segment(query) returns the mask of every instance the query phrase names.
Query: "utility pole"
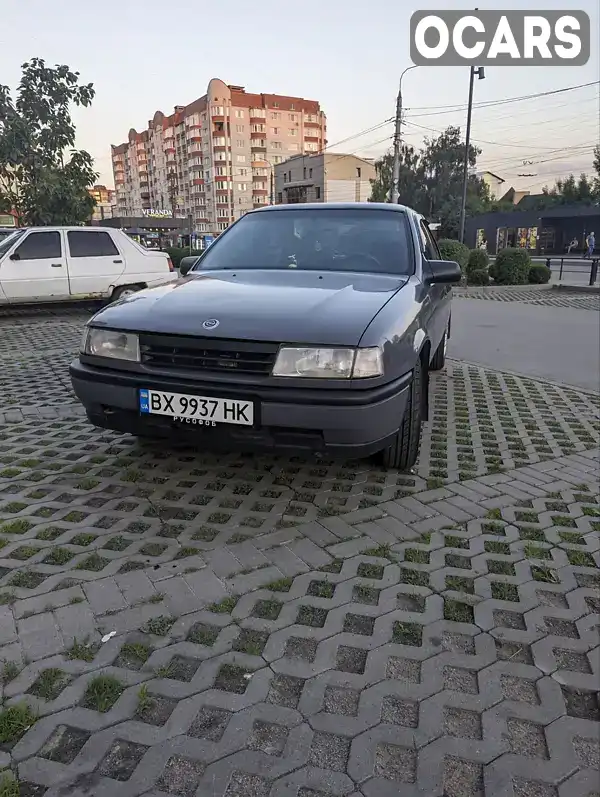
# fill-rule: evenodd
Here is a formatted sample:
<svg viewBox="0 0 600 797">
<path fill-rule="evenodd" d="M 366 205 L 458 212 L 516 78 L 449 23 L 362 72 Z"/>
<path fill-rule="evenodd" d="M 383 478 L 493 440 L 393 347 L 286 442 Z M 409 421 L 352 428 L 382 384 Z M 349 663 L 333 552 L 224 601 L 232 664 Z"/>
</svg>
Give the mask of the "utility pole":
<svg viewBox="0 0 600 797">
<path fill-rule="evenodd" d="M 390 203 L 397 204 L 399 197 L 400 166 L 402 113 L 403 109 L 402 94 L 402 79 L 405 73 L 417 67 L 413 65 L 406 68 L 400 75 L 399 88 L 397 97 L 396 108 L 393 158 L 392 177 L 392 183 L 390 189 Z"/>
<path fill-rule="evenodd" d="M 474 83 L 475 75 L 480 79 L 485 79 L 485 71 L 483 67 L 476 68 L 471 65 L 470 70 L 469 91 L 465 143 L 465 148 L 463 170 L 462 195 L 460 218 L 460 230 L 459 239 L 461 243 L 464 243 L 465 224 L 469 161 L 470 141 L 472 110 Z"/>
</svg>

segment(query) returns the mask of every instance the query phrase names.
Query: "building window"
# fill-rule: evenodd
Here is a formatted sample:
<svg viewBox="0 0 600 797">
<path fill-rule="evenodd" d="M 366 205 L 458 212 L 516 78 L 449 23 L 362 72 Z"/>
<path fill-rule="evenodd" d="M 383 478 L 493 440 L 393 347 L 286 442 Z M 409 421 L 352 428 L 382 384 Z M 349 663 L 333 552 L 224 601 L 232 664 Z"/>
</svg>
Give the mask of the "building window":
<svg viewBox="0 0 600 797">
<path fill-rule="evenodd" d="M 289 121 L 292 122 L 296 122 L 297 120 L 297 115 L 295 114 L 289 114 Z"/>
<path fill-rule="evenodd" d="M 245 163 L 246 161 L 246 156 L 244 155 L 237 155 L 236 157 L 236 161 L 239 163 Z"/>
<path fill-rule="evenodd" d="M 273 112 L 270 114 L 270 118 L 273 120 L 279 120 L 281 117 L 281 113 L 279 112 Z"/>
<path fill-rule="evenodd" d="M 274 108 L 278 108 L 280 107 L 278 102 L 274 102 L 273 105 Z"/>
<path fill-rule="evenodd" d="M 214 116 L 220 116 L 224 115 L 224 108 L 221 106 L 212 106 L 211 110 L 211 114 Z"/>
<path fill-rule="evenodd" d="M 228 226 L 228 222 L 220 222 L 217 224 L 217 228 L 219 231 L 223 231 L 226 230 L 229 225 Z"/>
<path fill-rule="evenodd" d="M 321 197 L 321 191 L 320 187 L 317 186 L 315 189 L 315 195 L 316 199 L 320 199 Z"/>
<path fill-rule="evenodd" d="M 292 177 L 291 169 L 288 173 L 288 179 L 291 183 Z"/>
<path fill-rule="evenodd" d="M 251 127 L 251 132 L 257 133 L 257 132 L 261 133 L 266 131 L 266 126 L 263 124 L 252 124 Z"/>
<path fill-rule="evenodd" d="M 274 164 L 278 164 L 282 163 L 283 159 L 283 156 L 277 155 L 273 155 L 272 157 L 272 161 Z"/>
<path fill-rule="evenodd" d="M 293 112 L 295 109 L 295 104 L 292 103 L 290 106 L 290 108 Z"/>
<path fill-rule="evenodd" d="M 247 189 L 247 184 L 245 183 L 239 183 L 237 187 L 238 191 L 243 192 L 245 192 Z"/>
<path fill-rule="evenodd" d="M 283 196 L 282 192 L 278 192 L 277 199 L 278 204 L 281 204 L 283 201 Z"/>
<path fill-rule="evenodd" d="M 222 218 L 224 217 L 228 217 L 229 215 L 229 209 L 227 208 L 217 208 L 217 216 Z"/>
<path fill-rule="evenodd" d="M 271 145 L 273 149 L 282 149 L 282 143 L 280 142 L 271 142 Z"/>
<path fill-rule="evenodd" d="M 271 129 L 271 133 L 274 135 L 279 135 L 280 133 L 280 128 L 276 127 L 272 127 Z"/>
<path fill-rule="evenodd" d="M 237 124 L 236 127 L 236 132 L 239 133 L 243 133 L 245 128 L 246 127 L 242 124 Z"/>
<path fill-rule="evenodd" d="M 298 129 L 289 129 L 288 134 L 293 137 L 297 136 L 298 131 L 296 130 Z"/>
<path fill-rule="evenodd" d="M 225 176 L 226 174 L 226 167 L 221 166 L 217 166 L 216 168 L 215 166 L 215 175 L 218 176 Z"/>
<path fill-rule="evenodd" d="M 312 178 L 313 173 L 313 169 L 311 168 L 309 168 L 309 179 Z"/>
<path fill-rule="evenodd" d="M 244 111 L 241 109 L 236 109 L 235 112 L 235 117 L 239 119 L 244 118 Z"/>
<path fill-rule="evenodd" d="M 213 141 L 213 145 L 216 146 L 225 146 L 226 142 L 225 137 L 215 137 Z"/>
<path fill-rule="evenodd" d="M 357 178 L 360 179 L 361 177 L 361 168 L 359 167 L 358 166 L 356 170 L 357 174 Z"/>
<path fill-rule="evenodd" d="M 236 147 L 239 148 L 244 148 L 245 144 L 245 141 L 243 140 L 236 140 Z"/>
</svg>

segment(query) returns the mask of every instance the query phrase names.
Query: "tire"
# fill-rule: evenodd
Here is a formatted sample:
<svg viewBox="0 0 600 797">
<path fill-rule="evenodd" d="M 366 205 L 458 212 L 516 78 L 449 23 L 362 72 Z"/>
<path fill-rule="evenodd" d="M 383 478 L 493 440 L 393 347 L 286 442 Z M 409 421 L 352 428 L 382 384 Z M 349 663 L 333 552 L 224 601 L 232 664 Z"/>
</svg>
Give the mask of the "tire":
<svg viewBox="0 0 600 797">
<path fill-rule="evenodd" d="M 415 366 L 407 403 L 401 425 L 392 444 L 382 451 L 382 458 L 384 467 L 397 469 L 401 471 L 409 471 L 415 464 L 418 457 L 420 442 L 423 411 L 423 395 L 425 374 L 423 370 L 423 366 L 419 357 Z"/>
<path fill-rule="evenodd" d="M 114 289 L 110 302 L 114 302 L 122 298 L 132 295 L 142 289 L 136 285 L 127 285 Z"/>
<path fill-rule="evenodd" d="M 446 330 L 440 343 L 431 361 L 429 368 L 432 371 L 438 371 L 443 369 L 445 365 L 448 336 L 448 331 Z"/>
</svg>

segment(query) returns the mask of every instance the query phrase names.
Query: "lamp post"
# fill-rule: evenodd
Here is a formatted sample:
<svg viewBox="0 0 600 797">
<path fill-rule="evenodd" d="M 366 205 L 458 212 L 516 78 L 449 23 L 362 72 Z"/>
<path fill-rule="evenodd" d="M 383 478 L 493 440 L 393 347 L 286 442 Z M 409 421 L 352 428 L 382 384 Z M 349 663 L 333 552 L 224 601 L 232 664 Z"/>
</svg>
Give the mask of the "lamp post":
<svg viewBox="0 0 600 797">
<path fill-rule="evenodd" d="M 470 74 L 468 104 L 465 143 L 465 149 L 463 171 L 462 196 L 460 218 L 460 232 L 459 239 L 461 243 L 464 243 L 466 205 L 468 178 L 469 157 L 471 124 L 474 83 L 475 75 L 481 80 L 485 78 L 485 71 L 483 67 L 476 68 L 471 65 Z"/>
<path fill-rule="evenodd" d="M 390 203 L 397 204 L 399 197 L 400 162 L 401 140 L 402 108 L 402 79 L 405 74 L 412 69 L 415 69 L 417 65 L 412 65 L 403 70 L 400 76 L 396 107 L 393 162 L 392 175 L 392 182 L 390 190 Z"/>
</svg>

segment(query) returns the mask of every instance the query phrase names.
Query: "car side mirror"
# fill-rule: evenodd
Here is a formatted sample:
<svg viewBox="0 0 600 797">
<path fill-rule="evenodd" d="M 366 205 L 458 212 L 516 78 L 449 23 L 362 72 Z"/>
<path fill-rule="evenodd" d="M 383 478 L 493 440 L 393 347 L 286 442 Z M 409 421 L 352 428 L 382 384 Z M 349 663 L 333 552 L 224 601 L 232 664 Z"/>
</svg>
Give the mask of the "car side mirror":
<svg viewBox="0 0 600 797">
<path fill-rule="evenodd" d="M 14 252 L 14 253 L 10 255 L 9 259 L 13 261 L 19 261 L 20 259 L 20 254 L 19 256 L 18 252 Z"/>
<path fill-rule="evenodd" d="M 182 258 L 180 262 L 179 267 L 180 276 L 186 276 L 198 260 L 200 256 L 196 255 Z"/>
<path fill-rule="evenodd" d="M 462 276 L 461 266 L 456 261 L 440 260 L 427 260 L 428 268 L 424 275 L 424 282 L 429 285 L 436 284 L 456 284 L 460 283 Z"/>
</svg>

